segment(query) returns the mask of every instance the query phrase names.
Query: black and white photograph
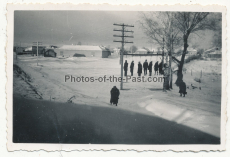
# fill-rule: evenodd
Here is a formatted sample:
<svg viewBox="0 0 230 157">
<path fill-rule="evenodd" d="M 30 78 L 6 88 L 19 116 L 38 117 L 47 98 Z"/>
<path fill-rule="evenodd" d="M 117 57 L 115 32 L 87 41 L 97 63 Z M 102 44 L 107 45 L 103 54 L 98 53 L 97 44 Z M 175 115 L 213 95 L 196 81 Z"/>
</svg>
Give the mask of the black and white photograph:
<svg viewBox="0 0 230 157">
<path fill-rule="evenodd" d="M 222 122 L 226 96 L 224 89 L 226 81 L 223 77 L 223 68 L 225 68 L 225 45 L 223 38 L 223 26 L 224 16 L 222 11 L 200 9 L 183 11 L 159 10 L 144 11 L 108 10 L 59 10 L 15 9 L 12 13 L 12 45 L 9 49 L 12 56 L 12 73 L 8 73 L 12 78 L 11 86 L 12 112 L 12 144 L 63 144 L 94 145 L 126 145 L 130 146 L 161 145 L 195 145 L 216 147 L 224 144 L 224 122 Z"/>
</svg>

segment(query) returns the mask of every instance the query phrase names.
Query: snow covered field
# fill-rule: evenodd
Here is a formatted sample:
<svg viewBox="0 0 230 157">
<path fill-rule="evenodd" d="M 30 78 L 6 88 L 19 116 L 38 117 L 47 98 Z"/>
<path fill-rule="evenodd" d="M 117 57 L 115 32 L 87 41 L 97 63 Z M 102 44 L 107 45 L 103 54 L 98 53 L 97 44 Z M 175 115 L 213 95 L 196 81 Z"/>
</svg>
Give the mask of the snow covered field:
<svg viewBox="0 0 230 157">
<path fill-rule="evenodd" d="M 66 58 L 62 59 L 56 58 L 39 58 L 39 64 L 37 67 L 37 61 L 36 57 L 28 56 L 18 56 L 18 60 L 14 60 L 14 64 L 16 64 L 24 70 L 27 74 L 31 76 L 32 80 L 31 84 L 41 93 L 44 100 L 59 102 L 66 102 L 72 97 L 71 102 L 81 104 L 107 107 L 110 108 L 117 108 L 143 114 L 150 116 L 160 117 L 195 129 L 207 133 L 216 137 L 220 137 L 220 122 L 221 100 L 221 61 L 207 61 L 203 60 L 195 61 L 185 64 L 187 71 L 184 75 L 184 80 L 188 87 L 186 97 L 180 97 L 178 91 L 180 90 L 173 84 L 173 90 L 165 92 L 162 91 L 162 82 L 133 82 L 130 80 L 123 85 L 124 89 L 120 91 L 119 103 L 117 107 L 109 105 L 111 87 L 112 88 L 115 84 L 119 89 L 121 83 L 117 82 L 111 82 L 107 80 L 103 82 L 96 81 L 92 82 L 72 82 L 69 80 L 65 81 L 66 74 L 67 75 L 75 77 L 92 77 L 97 78 L 106 76 L 107 79 L 111 76 L 120 77 L 120 66 L 118 58 Z M 145 59 L 149 61 L 153 61 L 153 64 L 161 58 L 149 57 L 128 57 L 124 56 L 124 60 L 127 60 L 130 66 L 131 60 L 134 60 L 135 65 L 134 70 L 134 76 L 137 77 L 137 64 L 139 60 L 142 64 Z M 23 96 L 22 91 L 27 90 L 19 85 L 20 78 L 14 78 L 14 94 Z M 201 74 L 202 69 L 202 76 L 200 84 L 193 79 L 195 78 L 200 78 Z M 199 88 L 192 89 L 191 85 L 198 87 Z M 174 83 L 176 79 L 176 75 L 175 74 L 173 78 Z M 127 75 L 131 75 L 129 71 Z"/>
</svg>

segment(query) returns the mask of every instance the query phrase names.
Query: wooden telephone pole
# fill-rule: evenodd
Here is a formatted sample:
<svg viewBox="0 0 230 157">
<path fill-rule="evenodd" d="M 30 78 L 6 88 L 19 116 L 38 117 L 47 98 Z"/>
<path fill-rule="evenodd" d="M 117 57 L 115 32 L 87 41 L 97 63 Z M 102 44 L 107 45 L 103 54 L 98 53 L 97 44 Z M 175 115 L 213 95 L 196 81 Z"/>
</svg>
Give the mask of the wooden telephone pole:
<svg viewBox="0 0 230 157">
<path fill-rule="evenodd" d="M 121 72 L 121 79 L 120 88 L 122 91 L 123 87 L 123 60 L 124 48 L 124 44 L 127 43 L 134 43 L 130 41 L 125 41 L 125 38 L 133 38 L 133 36 L 129 36 L 125 35 L 126 31 L 127 33 L 129 32 L 133 33 L 133 31 L 125 30 L 126 27 L 134 27 L 133 25 L 119 24 L 114 24 L 116 23 L 112 24 L 116 26 L 120 26 L 123 28 L 120 30 L 115 29 L 112 31 L 119 31 L 123 33 L 120 35 L 112 35 L 115 37 L 121 37 L 121 39 L 123 40 L 119 41 L 114 40 L 114 42 L 121 42 L 122 44 L 122 46 L 120 52 L 120 56 Z"/>
<path fill-rule="evenodd" d="M 33 42 L 33 44 L 36 44 L 37 48 L 37 67 L 38 65 L 38 51 L 39 45 L 42 45 L 42 42 Z"/>
</svg>

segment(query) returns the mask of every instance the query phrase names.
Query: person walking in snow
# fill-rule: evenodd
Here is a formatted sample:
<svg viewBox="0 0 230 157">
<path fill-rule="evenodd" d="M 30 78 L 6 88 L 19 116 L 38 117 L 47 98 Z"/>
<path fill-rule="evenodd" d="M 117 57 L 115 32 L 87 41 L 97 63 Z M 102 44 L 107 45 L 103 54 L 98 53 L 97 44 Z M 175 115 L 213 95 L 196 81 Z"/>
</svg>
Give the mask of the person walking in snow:
<svg viewBox="0 0 230 157">
<path fill-rule="evenodd" d="M 125 73 L 124 76 L 127 76 L 127 72 L 128 66 L 127 60 L 126 59 L 124 65 L 124 69 Z"/>
<path fill-rule="evenodd" d="M 145 62 L 143 64 L 144 71 L 144 75 L 147 75 L 148 63 L 146 59 Z"/>
<path fill-rule="evenodd" d="M 152 74 L 152 61 L 151 61 L 148 66 L 149 74 L 150 77 Z"/>
<path fill-rule="evenodd" d="M 132 61 L 130 67 L 131 76 L 133 76 L 134 65 L 134 61 Z"/>
<path fill-rule="evenodd" d="M 186 89 L 186 85 L 184 81 L 182 80 L 179 84 L 179 92 L 181 97 L 183 93 L 183 96 L 184 98 L 186 93 L 187 95 Z"/>
<path fill-rule="evenodd" d="M 116 86 L 114 86 L 111 90 L 110 92 L 111 96 L 110 103 L 111 105 L 114 104 L 117 106 L 120 93 Z"/>
<path fill-rule="evenodd" d="M 142 70 L 142 65 L 139 61 L 138 66 L 138 72 L 137 70 L 138 76 L 141 76 Z"/>
</svg>

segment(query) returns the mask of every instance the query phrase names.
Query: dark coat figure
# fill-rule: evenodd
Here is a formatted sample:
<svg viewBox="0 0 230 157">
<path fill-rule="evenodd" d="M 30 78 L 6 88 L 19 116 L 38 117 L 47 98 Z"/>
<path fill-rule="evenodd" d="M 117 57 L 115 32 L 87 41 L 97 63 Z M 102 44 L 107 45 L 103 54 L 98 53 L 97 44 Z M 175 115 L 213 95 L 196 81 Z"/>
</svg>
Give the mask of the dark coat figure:
<svg viewBox="0 0 230 157">
<path fill-rule="evenodd" d="M 159 70 L 159 74 L 163 74 L 162 63 L 161 61 L 159 65 L 158 64 Z"/>
<path fill-rule="evenodd" d="M 138 66 L 138 72 L 137 70 L 138 76 L 141 76 L 142 70 L 142 65 L 139 61 Z"/>
<path fill-rule="evenodd" d="M 128 66 L 127 60 L 125 60 L 124 67 L 125 75 L 123 76 L 127 76 L 127 72 Z"/>
<path fill-rule="evenodd" d="M 150 77 L 152 74 L 152 61 L 151 61 L 148 66 L 149 74 Z"/>
<path fill-rule="evenodd" d="M 117 107 L 119 96 L 120 94 L 119 89 L 115 88 L 117 87 L 115 86 L 111 89 L 110 94 L 111 92 L 111 97 L 110 102 L 111 104 L 115 104 Z"/>
<path fill-rule="evenodd" d="M 181 97 L 183 93 L 183 97 L 185 97 L 185 94 L 187 94 L 186 90 L 186 86 L 185 82 L 181 81 L 179 84 L 179 92 Z"/>
<path fill-rule="evenodd" d="M 158 65 L 158 61 L 157 61 L 154 66 L 155 76 L 157 74 L 158 76 L 158 70 L 159 66 Z"/>
<path fill-rule="evenodd" d="M 146 59 L 145 62 L 143 64 L 144 71 L 144 75 L 147 75 L 148 63 Z"/>
<path fill-rule="evenodd" d="M 134 61 L 132 61 L 130 67 L 131 76 L 133 76 L 134 63 Z"/>
</svg>

